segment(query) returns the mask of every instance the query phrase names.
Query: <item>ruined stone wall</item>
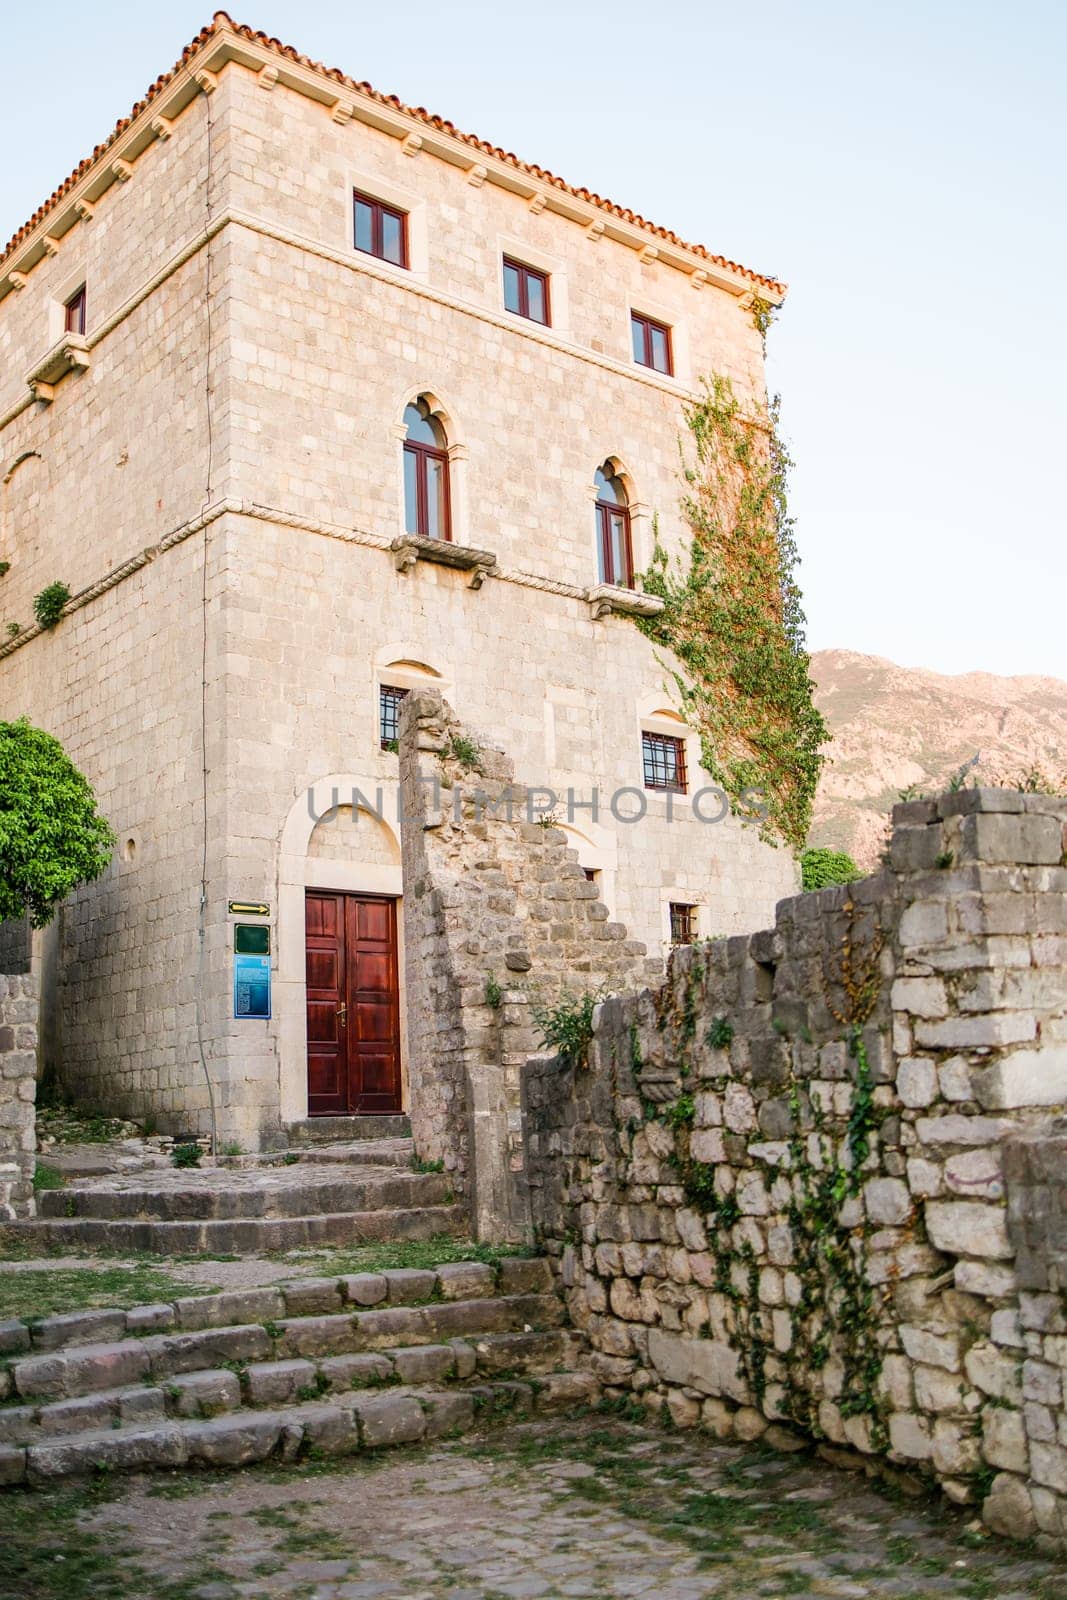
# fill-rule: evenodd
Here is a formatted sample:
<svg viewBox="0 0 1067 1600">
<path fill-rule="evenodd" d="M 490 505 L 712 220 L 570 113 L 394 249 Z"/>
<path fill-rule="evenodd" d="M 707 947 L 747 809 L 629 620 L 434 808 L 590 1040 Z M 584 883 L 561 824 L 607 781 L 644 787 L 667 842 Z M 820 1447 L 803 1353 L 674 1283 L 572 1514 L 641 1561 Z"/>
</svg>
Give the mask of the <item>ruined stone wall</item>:
<svg viewBox="0 0 1067 1600">
<path fill-rule="evenodd" d="M 38 993 L 35 978 L 23 973 L 15 975 L 0 975 L 0 1221 L 32 1216 L 34 1211 L 33 1186 L 36 1144 L 35 1118 Z"/>
<path fill-rule="evenodd" d="M 599 1011 L 587 1068 L 535 1060 L 524 1075 L 529 1179 L 535 1224 L 558 1254 L 574 1320 L 590 1334 L 598 1373 L 613 1390 L 668 1407 L 676 1424 L 781 1444 L 812 1437 L 831 1459 L 936 1479 L 954 1501 L 980 1503 L 987 1523 L 1005 1533 L 1067 1540 L 1067 1304 L 1063 1292 L 1065 1140 L 1055 1121 L 1067 1098 L 1067 879 L 1063 801 L 1002 791 L 971 791 L 897 808 L 889 867 L 876 878 L 782 902 L 774 930 L 676 951 L 664 987 L 610 1000 Z"/>
<path fill-rule="evenodd" d="M 475 746 L 442 697 L 431 691 L 409 695 L 400 722 L 401 825 L 405 895 L 403 902 L 412 1126 L 417 1154 L 425 1160 L 442 1160 L 461 1194 L 469 1196 L 478 1237 L 524 1239 L 529 1231 L 521 1126 L 520 1071 L 538 1041 L 533 1011 L 569 992 L 624 989 L 663 971 L 608 913 L 559 829 L 528 820 L 527 790 L 515 782 L 512 764 L 502 753 Z"/>
</svg>

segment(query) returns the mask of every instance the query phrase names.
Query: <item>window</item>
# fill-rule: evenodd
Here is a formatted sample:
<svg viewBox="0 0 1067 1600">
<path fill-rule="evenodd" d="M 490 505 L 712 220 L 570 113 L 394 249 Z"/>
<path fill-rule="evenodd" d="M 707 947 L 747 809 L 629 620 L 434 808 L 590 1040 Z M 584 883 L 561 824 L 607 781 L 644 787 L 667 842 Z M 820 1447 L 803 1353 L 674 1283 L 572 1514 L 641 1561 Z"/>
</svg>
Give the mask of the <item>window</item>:
<svg viewBox="0 0 1067 1600">
<path fill-rule="evenodd" d="M 599 870 L 591 868 L 583 868 L 583 873 L 587 882 L 595 885 L 599 885 Z"/>
<path fill-rule="evenodd" d="M 409 693 L 408 689 L 383 684 L 380 686 L 379 711 L 380 746 L 384 750 L 393 750 L 397 743 L 399 727 L 400 708 L 403 701 Z"/>
<path fill-rule="evenodd" d="M 612 474 L 610 464 L 606 462 L 595 474 L 599 581 L 605 584 L 628 588 L 633 586 L 630 516 L 625 489 L 619 479 Z"/>
<path fill-rule="evenodd" d="M 443 429 L 433 416 L 425 399 L 421 398 L 405 408 L 404 421 L 407 431 L 404 447 L 405 526 L 408 533 L 422 538 L 451 540 L 449 493 L 448 456 Z"/>
<path fill-rule="evenodd" d="M 687 784 L 686 773 L 685 744 L 682 738 L 648 732 L 642 732 L 642 746 L 644 786 L 649 789 L 686 793 Z"/>
<path fill-rule="evenodd" d="M 84 285 L 66 302 L 64 309 L 64 332 L 84 335 L 86 330 L 86 289 Z"/>
<path fill-rule="evenodd" d="M 356 249 L 402 267 L 408 266 L 407 245 L 407 217 L 405 213 L 354 190 L 354 240 Z"/>
<path fill-rule="evenodd" d="M 669 376 L 673 371 L 671 355 L 670 331 L 667 326 L 633 312 L 631 318 L 633 353 L 635 362 Z"/>
<path fill-rule="evenodd" d="M 693 904 L 671 902 L 669 906 L 670 930 L 670 941 L 672 945 L 685 945 L 693 943 L 697 937 L 697 909 Z"/>
<path fill-rule="evenodd" d="M 547 275 L 509 258 L 505 257 L 503 262 L 505 307 L 509 311 L 544 325 L 550 324 L 548 281 Z"/>
</svg>

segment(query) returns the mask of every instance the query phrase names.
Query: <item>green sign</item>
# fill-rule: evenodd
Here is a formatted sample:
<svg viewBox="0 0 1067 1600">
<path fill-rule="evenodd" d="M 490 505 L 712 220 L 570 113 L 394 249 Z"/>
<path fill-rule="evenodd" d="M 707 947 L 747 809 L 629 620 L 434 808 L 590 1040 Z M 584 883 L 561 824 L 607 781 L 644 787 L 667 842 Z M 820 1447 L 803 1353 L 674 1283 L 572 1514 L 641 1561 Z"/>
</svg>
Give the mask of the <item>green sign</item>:
<svg viewBox="0 0 1067 1600">
<path fill-rule="evenodd" d="M 269 925 L 237 923 L 234 927 L 234 952 L 238 954 L 263 955 L 270 955 L 270 930 Z"/>
</svg>

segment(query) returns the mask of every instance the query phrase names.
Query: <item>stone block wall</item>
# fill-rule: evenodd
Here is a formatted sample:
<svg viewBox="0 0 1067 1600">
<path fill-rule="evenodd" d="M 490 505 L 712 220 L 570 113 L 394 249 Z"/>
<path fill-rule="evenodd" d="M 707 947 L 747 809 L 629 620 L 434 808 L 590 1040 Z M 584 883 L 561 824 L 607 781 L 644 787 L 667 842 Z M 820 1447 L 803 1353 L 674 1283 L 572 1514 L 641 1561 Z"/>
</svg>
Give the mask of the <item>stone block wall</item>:
<svg viewBox="0 0 1067 1600">
<path fill-rule="evenodd" d="M 500 752 L 477 747 L 439 693 L 412 693 L 402 707 L 399 738 L 402 854 L 405 890 L 403 906 L 412 1127 L 418 1156 L 443 1161 L 460 1193 L 470 1198 L 477 1237 L 522 1240 L 529 1234 L 520 1102 L 520 1070 L 538 1041 L 534 1010 L 571 991 L 622 990 L 663 970 L 610 916 L 560 830 L 537 820 L 510 761 Z"/>
<path fill-rule="evenodd" d="M 0 1222 L 34 1215 L 33 1179 L 36 1159 L 35 1103 L 38 996 L 36 980 L 28 974 L 0 975 Z"/>
<path fill-rule="evenodd" d="M 536 1226 L 558 1257 L 574 1320 L 588 1331 L 598 1372 L 611 1389 L 668 1408 L 676 1424 L 779 1445 L 812 1438 L 831 1460 L 937 1480 L 955 1502 L 975 1503 L 996 1530 L 1067 1543 L 1067 1306 L 1063 1291 L 1063 1220 L 1067 1212 L 1062 1114 L 1067 1094 L 1067 888 L 1063 801 L 999 791 L 969 791 L 897 808 L 889 864 L 876 878 L 782 902 L 774 930 L 675 951 L 664 987 L 612 999 L 599 1009 L 587 1067 L 534 1060 L 524 1076 L 530 1196 Z"/>
</svg>

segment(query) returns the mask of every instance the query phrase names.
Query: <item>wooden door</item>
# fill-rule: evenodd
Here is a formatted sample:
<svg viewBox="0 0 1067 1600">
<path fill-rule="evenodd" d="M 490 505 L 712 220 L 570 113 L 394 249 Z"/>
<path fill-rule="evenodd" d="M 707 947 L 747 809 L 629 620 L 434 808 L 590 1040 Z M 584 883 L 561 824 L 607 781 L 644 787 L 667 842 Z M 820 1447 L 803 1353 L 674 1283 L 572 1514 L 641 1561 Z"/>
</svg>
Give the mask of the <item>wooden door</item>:
<svg viewBox="0 0 1067 1600">
<path fill-rule="evenodd" d="M 385 898 L 308 889 L 306 896 L 306 955 L 308 1071 L 308 1108 L 310 1116 L 399 1112 L 401 1106 L 396 901 Z"/>
</svg>

